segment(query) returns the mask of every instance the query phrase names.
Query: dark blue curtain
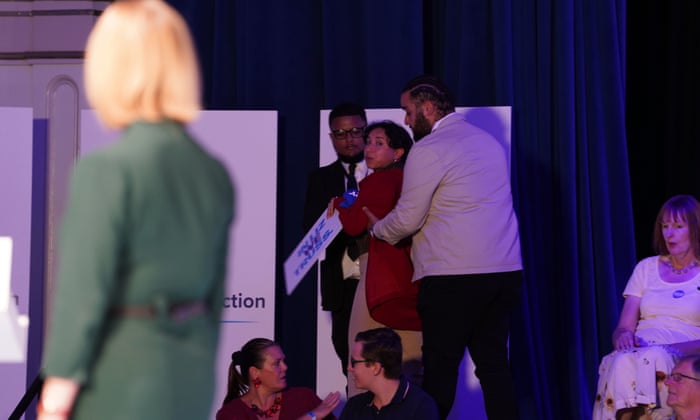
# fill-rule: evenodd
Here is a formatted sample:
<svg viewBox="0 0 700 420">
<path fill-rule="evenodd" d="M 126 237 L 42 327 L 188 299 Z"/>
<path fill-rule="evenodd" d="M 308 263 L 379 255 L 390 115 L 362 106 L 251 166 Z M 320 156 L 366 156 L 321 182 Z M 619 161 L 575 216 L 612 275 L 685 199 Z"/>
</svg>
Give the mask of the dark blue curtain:
<svg viewBox="0 0 700 420">
<path fill-rule="evenodd" d="M 620 310 L 622 289 L 635 262 L 634 233 L 625 129 L 625 34 L 626 4 L 624 0 L 553 0 L 512 2 L 508 0 L 361 0 L 345 1 L 297 0 L 293 2 L 257 0 L 170 0 L 186 17 L 194 32 L 204 74 L 206 106 L 217 109 L 275 109 L 279 111 L 277 258 L 279 268 L 302 234 L 301 223 L 306 176 L 318 164 L 318 110 L 349 99 L 371 107 L 397 107 L 401 87 L 410 77 L 427 71 L 443 78 L 454 91 L 460 106 L 512 105 L 513 109 L 512 182 L 520 222 L 526 282 L 522 305 L 514 317 L 511 354 L 525 419 L 590 418 L 599 358 L 611 349 L 609 338 Z M 285 296 L 282 275 L 278 268 L 277 282 L 276 339 L 282 343 L 290 364 L 289 383 L 314 387 L 316 285 L 310 277 L 290 296 Z"/>
<path fill-rule="evenodd" d="M 521 391 L 531 389 L 542 418 L 589 418 L 600 357 L 611 350 L 610 333 L 617 319 L 621 302 L 621 291 L 635 262 L 634 236 L 624 120 L 625 74 L 625 1 L 540 1 L 514 6 L 512 12 L 512 73 L 496 83 L 512 84 L 512 101 L 514 108 L 514 187 L 520 216 L 527 284 L 523 310 L 524 327 L 514 331 L 524 334 L 529 343 L 530 358 L 514 364 L 514 369 L 531 369 L 521 377 L 533 379 L 532 388 L 521 382 Z"/>
</svg>

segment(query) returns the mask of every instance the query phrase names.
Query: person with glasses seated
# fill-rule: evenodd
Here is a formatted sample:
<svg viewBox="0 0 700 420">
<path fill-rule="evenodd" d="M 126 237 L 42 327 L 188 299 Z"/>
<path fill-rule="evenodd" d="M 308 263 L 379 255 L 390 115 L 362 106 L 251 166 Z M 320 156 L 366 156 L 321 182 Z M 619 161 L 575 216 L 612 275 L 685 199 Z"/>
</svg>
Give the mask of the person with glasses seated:
<svg viewBox="0 0 700 420">
<path fill-rule="evenodd" d="M 352 348 L 348 370 L 357 387 L 368 391 L 355 396 L 348 400 L 340 416 L 340 420 L 359 420 L 374 419 L 397 420 L 439 420 L 439 413 L 435 401 L 420 388 L 412 384 L 401 374 L 402 358 L 402 346 L 400 336 L 390 328 L 385 327 L 358 332 Z"/>
<path fill-rule="evenodd" d="M 654 229 L 654 245 L 659 255 L 646 258 L 637 264 L 623 293 L 625 299 L 619 321 L 612 338 L 614 351 L 603 358 L 600 365 L 598 387 L 593 412 L 593 419 L 637 419 L 647 415 L 654 419 L 671 419 L 672 411 L 666 400 L 669 390 L 663 379 L 670 373 L 677 358 L 683 355 L 700 352 L 700 204 L 693 196 L 680 195 L 671 198 L 664 204 L 658 213 Z"/>
<path fill-rule="evenodd" d="M 668 392 L 667 405 L 674 409 L 675 416 L 675 420 L 696 420 L 700 419 L 700 354 L 686 356 L 679 359 L 671 373 L 666 378 L 664 382 L 668 388 Z"/>
</svg>

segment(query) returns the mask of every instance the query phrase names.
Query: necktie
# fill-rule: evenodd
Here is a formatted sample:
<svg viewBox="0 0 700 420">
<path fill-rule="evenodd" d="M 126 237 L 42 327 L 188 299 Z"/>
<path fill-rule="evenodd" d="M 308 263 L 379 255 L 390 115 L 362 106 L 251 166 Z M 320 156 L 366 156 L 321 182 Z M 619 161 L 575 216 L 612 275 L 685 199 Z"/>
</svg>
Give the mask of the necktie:
<svg viewBox="0 0 700 420">
<path fill-rule="evenodd" d="M 356 164 L 354 163 L 349 164 L 349 165 L 347 177 L 347 186 L 346 190 L 355 190 L 358 188 L 356 178 L 355 179 L 355 174 Z"/>
<path fill-rule="evenodd" d="M 358 190 L 357 181 L 355 175 L 356 163 L 351 163 L 348 168 L 347 179 L 347 186 L 346 190 Z M 357 242 L 355 238 L 351 238 L 349 242 L 347 247 L 347 251 L 348 255 L 353 261 L 357 259 L 359 255 L 359 250 Z"/>
</svg>

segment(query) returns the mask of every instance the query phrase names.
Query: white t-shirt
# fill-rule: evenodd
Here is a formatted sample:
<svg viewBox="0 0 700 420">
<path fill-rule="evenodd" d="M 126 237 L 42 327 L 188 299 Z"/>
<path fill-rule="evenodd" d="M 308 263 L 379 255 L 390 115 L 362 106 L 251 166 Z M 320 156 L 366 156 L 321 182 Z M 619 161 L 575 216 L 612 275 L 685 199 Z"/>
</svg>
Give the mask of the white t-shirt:
<svg viewBox="0 0 700 420">
<path fill-rule="evenodd" d="M 667 344 L 700 339 L 700 274 L 682 283 L 670 283 L 663 280 L 659 274 L 659 256 L 646 258 L 638 263 L 623 293 L 624 296 L 636 296 L 641 298 L 640 313 L 640 319 L 635 333 L 650 344 Z"/>
</svg>

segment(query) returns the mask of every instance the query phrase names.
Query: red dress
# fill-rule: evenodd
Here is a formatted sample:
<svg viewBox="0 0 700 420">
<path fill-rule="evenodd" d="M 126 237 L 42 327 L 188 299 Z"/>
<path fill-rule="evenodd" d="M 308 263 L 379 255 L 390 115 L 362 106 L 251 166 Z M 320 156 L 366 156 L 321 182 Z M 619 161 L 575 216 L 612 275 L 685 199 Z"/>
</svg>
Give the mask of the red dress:
<svg viewBox="0 0 700 420">
<path fill-rule="evenodd" d="M 373 319 L 385 325 L 396 329 L 421 331 L 421 323 L 416 310 L 418 289 L 417 283 L 412 283 L 413 269 L 410 257 L 410 240 L 404 240 L 394 246 L 384 241 L 371 237 L 368 252 L 368 261 L 366 277 L 366 291 L 367 305 Z M 399 167 L 375 171 L 360 182 L 360 192 L 354 203 L 346 208 L 340 206 L 344 198 L 337 198 L 334 202 L 334 206 L 338 211 L 345 232 L 353 237 L 362 233 L 367 229 L 368 219 L 361 208 L 366 207 L 377 217 L 382 218 L 391 211 L 399 199 L 403 176 L 403 172 Z"/>
</svg>

